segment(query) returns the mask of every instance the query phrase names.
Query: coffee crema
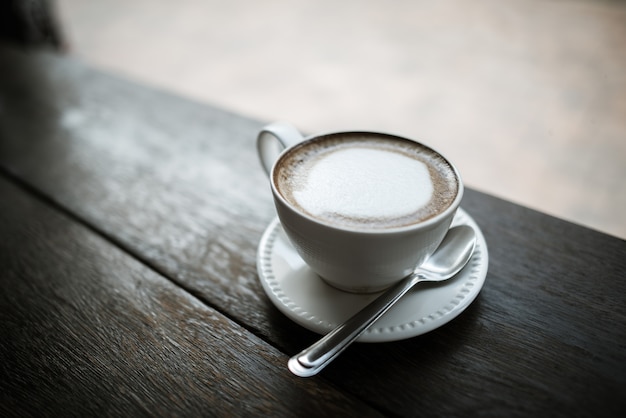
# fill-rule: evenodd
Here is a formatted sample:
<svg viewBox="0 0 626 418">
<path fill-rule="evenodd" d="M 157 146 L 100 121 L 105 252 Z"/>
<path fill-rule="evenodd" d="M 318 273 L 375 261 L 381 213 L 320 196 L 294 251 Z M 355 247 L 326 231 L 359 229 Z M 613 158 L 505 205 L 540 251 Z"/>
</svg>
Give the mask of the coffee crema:
<svg viewBox="0 0 626 418">
<path fill-rule="evenodd" d="M 403 227 L 425 221 L 446 210 L 455 199 L 459 191 L 459 181 L 453 167 L 440 155 L 431 149 L 414 141 L 383 134 L 361 133 L 339 133 L 332 134 L 299 144 L 286 153 L 277 163 L 274 173 L 274 182 L 279 193 L 296 209 L 322 222 L 341 227 L 369 230 Z"/>
</svg>

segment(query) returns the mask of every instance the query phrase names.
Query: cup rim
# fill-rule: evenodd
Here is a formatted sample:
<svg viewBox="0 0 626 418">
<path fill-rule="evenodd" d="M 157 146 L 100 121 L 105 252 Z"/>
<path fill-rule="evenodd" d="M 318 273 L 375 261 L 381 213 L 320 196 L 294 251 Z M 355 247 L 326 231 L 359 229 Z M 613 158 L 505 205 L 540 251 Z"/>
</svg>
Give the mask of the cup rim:
<svg viewBox="0 0 626 418">
<path fill-rule="evenodd" d="M 453 214 L 459 207 L 464 194 L 464 185 L 460 174 L 456 166 L 444 155 L 436 149 L 422 142 L 409 138 L 394 134 L 374 131 L 332 131 L 330 132 L 310 135 L 306 137 L 300 142 L 281 151 L 281 152 L 272 165 L 269 177 L 273 195 L 287 208 L 293 213 L 313 223 L 330 229 L 335 230 L 358 234 L 377 235 L 395 234 L 428 228 L 439 223 Z M 451 168 L 457 180 L 458 187 L 456 195 L 454 199 L 447 208 L 433 216 L 423 221 L 403 226 L 383 228 L 358 228 L 334 224 L 320 220 L 295 207 L 279 192 L 275 182 L 275 171 L 278 164 L 284 157 L 287 154 L 296 148 L 304 146 L 309 143 L 331 136 L 348 134 L 353 135 L 376 135 L 408 141 L 416 143 L 432 151 L 442 158 Z"/>
</svg>

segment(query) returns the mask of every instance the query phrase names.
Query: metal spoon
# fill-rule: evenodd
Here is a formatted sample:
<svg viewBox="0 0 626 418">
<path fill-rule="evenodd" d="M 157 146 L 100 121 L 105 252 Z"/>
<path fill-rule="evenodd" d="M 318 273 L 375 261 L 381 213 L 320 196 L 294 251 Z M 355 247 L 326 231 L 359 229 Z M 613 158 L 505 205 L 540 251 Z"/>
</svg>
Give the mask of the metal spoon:
<svg viewBox="0 0 626 418">
<path fill-rule="evenodd" d="M 315 343 L 291 358 L 288 362 L 289 371 L 301 377 L 309 377 L 315 375 L 333 360 L 413 287 L 420 282 L 436 282 L 443 281 L 455 276 L 468 262 L 474 250 L 476 238 L 473 228 L 466 226 L 459 226 L 450 229 L 439 247 L 433 255 L 410 275 L 403 279 L 345 322 Z"/>
</svg>

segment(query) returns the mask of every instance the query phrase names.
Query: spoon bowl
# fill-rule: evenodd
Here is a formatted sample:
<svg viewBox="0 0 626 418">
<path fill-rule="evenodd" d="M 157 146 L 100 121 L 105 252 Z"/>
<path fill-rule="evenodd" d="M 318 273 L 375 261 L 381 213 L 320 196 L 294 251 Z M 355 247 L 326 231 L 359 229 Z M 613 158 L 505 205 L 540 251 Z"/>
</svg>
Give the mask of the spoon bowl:
<svg viewBox="0 0 626 418">
<path fill-rule="evenodd" d="M 288 362 L 289 371 L 301 377 L 307 377 L 315 375 L 333 360 L 400 299 L 404 295 L 418 283 L 423 282 L 438 282 L 448 280 L 460 272 L 470 259 L 474 251 L 476 240 L 474 228 L 464 225 L 451 228 L 434 254 L 410 275 L 394 285 L 352 317 L 312 345 L 291 358 Z"/>
<path fill-rule="evenodd" d="M 453 277 L 461 271 L 467 263 L 473 254 L 476 242 L 476 235 L 474 229 L 466 225 L 451 228 L 438 248 L 411 276 L 417 274 L 421 274 L 425 281 L 439 281 L 446 280 Z"/>
</svg>

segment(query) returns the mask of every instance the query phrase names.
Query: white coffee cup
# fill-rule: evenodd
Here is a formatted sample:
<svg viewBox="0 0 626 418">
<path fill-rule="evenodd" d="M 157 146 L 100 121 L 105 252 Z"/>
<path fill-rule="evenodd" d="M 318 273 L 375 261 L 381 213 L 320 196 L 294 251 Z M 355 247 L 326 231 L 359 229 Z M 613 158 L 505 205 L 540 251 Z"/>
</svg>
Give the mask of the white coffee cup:
<svg viewBox="0 0 626 418">
<path fill-rule="evenodd" d="M 257 149 L 262 165 L 269 177 L 274 201 L 282 227 L 300 256 L 321 278 L 331 285 L 345 291 L 367 293 L 382 290 L 409 274 L 435 251 L 447 232 L 462 198 L 464 188 L 458 171 L 446 158 L 431 148 L 416 141 L 388 134 L 369 132 L 335 132 L 304 138 L 291 124 L 274 123 L 263 128 L 257 137 Z"/>
</svg>

